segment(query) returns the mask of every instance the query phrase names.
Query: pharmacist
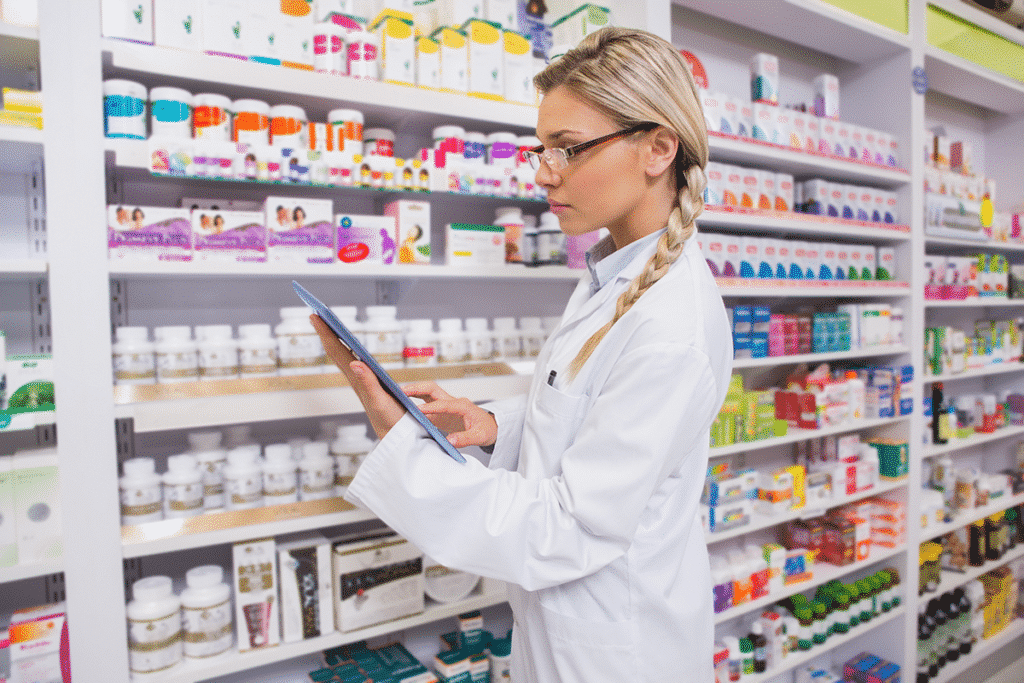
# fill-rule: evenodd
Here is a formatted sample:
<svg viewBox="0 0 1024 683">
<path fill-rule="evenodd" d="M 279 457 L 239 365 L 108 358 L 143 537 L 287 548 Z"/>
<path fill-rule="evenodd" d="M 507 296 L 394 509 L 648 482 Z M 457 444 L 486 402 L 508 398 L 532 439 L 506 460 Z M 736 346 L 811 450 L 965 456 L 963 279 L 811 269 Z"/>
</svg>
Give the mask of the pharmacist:
<svg viewBox="0 0 1024 683">
<path fill-rule="evenodd" d="M 544 146 L 529 153 L 564 233 L 574 236 L 606 227 L 611 233 L 589 253 L 589 268 L 540 355 L 528 395 L 479 407 L 452 397 L 431 382 L 404 386 L 456 446 L 494 448 L 488 468 L 471 458 L 461 465 L 444 453 L 314 316 L 325 347 L 355 388 L 381 441 L 359 470 L 347 494 L 441 564 L 508 582 L 513 615 L 512 678 L 516 683 L 591 683 L 595 681 L 712 682 L 713 622 L 710 571 L 698 506 L 708 461 L 709 428 L 725 396 L 731 370 L 731 338 L 722 299 L 693 234 L 702 203 L 709 146 L 702 111 L 687 64 L 670 44 L 646 32 L 610 27 L 592 34 L 534 80 L 542 94 L 537 132 Z"/>
</svg>

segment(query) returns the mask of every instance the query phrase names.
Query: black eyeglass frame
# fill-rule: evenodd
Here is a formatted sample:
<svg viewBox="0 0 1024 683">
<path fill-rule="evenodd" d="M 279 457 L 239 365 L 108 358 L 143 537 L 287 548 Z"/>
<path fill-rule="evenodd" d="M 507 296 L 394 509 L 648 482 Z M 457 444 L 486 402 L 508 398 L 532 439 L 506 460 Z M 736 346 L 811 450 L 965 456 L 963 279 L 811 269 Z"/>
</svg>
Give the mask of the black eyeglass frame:
<svg viewBox="0 0 1024 683">
<path fill-rule="evenodd" d="M 630 127 L 598 138 L 565 148 L 554 148 L 549 150 L 542 145 L 527 150 L 527 155 L 534 155 L 538 161 L 537 166 L 538 170 L 540 160 L 544 158 L 544 152 L 560 149 L 563 153 L 566 165 L 572 157 L 601 144 L 639 132 L 652 130 L 661 125 L 650 121 L 640 123 Z M 556 167 L 556 171 L 561 169 Z"/>
</svg>

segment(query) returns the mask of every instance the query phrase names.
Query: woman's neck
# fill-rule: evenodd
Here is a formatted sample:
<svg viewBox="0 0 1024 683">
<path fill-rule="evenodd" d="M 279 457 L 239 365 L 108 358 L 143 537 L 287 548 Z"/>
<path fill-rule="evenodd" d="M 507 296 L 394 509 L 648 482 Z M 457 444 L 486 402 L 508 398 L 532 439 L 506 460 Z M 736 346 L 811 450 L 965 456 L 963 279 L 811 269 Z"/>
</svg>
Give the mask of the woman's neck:
<svg viewBox="0 0 1024 683">
<path fill-rule="evenodd" d="M 676 193 L 672 192 L 663 184 L 657 183 L 644 192 L 628 213 L 615 223 L 607 226 L 617 250 L 631 243 L 666 227 L 671 213 L 675 208 Z"/>
</svg>

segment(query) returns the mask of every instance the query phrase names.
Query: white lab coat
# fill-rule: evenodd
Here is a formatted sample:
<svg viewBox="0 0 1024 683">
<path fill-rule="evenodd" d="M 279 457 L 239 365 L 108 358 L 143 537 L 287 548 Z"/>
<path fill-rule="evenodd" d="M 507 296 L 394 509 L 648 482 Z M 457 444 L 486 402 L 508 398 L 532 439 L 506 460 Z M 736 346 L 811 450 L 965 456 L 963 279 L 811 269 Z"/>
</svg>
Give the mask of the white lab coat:
<svg viewBox="0 0 1024 683">
<path fill-rule="evenodd" d="M 543 347 L 528 395 L 489 404 L 499 428 L 489 468 L 472 458 L 462 465 L 445 455 L 409 416 L 403 418 L 364 461 L 346 497 L 369 508 L 393 529 L 444 565 L 507 581 L 514 620 L 512 675 L 514 683 L 713 682 L 713 618 L 709 563 L 698 508 L 707 466 L 710 426 L 723 401 L 731 372 L 731 336 L 721 297 L 695 239 L 690 239 L 672 267 L 612 328 L 573 382 L 566 381 L 567 367 L 587 338 L 611 318 L 619 295 L 655 251 L 653 243 L 634 256 L 617 277 L 591 297 L 587 275 L 570 299 L 560 325 Z M 552 387 L 547 382 L 551 369 L 559 373 Z"/>
</svg>

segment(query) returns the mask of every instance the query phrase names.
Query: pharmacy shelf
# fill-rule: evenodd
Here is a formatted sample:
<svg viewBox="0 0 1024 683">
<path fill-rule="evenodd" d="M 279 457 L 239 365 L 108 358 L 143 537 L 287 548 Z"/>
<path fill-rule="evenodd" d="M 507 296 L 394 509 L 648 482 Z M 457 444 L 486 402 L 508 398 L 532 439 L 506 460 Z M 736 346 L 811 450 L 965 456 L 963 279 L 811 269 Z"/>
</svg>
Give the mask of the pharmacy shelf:
<svg viewBox="0 0 1024 683">
<path fill-rule="evenodd" d="M 940 237 L 933 237 L 925 236 L 925 243 L 926 247 L 954 247 L 982 251 L 1020 252 L 1024 252 L 1024 242 L 1014 242 L 980 241 L 975 240 Z"/>
<path fill-rule="evenodd" d="M 971 369 L 958 373 L 947 373 L 936 375 L 924 376 L 922 379 L 924 384 L 930 384 L 938 382 L 947 382 L 996 375 L 1006 374 L 1024 371 L 1024 363 L 1016 362 L 1004 362 L 989 365 L 981 368 Z"/>
<path fill-rule="evenodd" d="M 971 4 L 962 0 L 928 0 L 928 4 L 944 10 L 988 31 L 1021 45 L 1024 45 L 1024 32 L 1010 24 L 975 7 Z"/>
<path fill-rule="evenodd" d="M 925 299 L 924 304 L 925 308 L 979 308 L 1002 307 L 1020 307 L 1024 306 L 1024 298 L 1015 299 L 1011 299 L 1004 297 L 977 297 L 961 300 L 931 300 Z"/>
<path fill-rule="evenodd" d="M 305 501 L 246 510 L 212 512 L 188 518 L 168 519 L 136 525 L 123 526 L 121 535 L 125 559 L 262 538 L 377 519 L 372 513 L 356 507 L 342 498 L 331 498 L 325 500 Z"/>
<path fill-rule="evenodd" d="M 879 485 L 853 495 L 836 497 L 829 501 L 827 506 L 810 508 L 806 507 L 792 510 L 782 515 L 773 516 L 757 515 L 754 521 L 747 525 L 721 532 L 706 533 L 705 538 L 708 545 L 741 536 L 764 529 L 774 527 L 795 519 L 806 519 L 823 515 L 827 510 L 866 498 L 883 494 L 906 486 L 907 481 L 905 477 L 897 480 L 883 480 Z"/>
<path fill-rule="evenodd" d="M 714 458 L 766 449 L 772 447 L 804 441 L 809 439 L 841 434 L 893 424 L 910 419 L 910 414 L 896 417 L 855 421 L 835 426 L 816 429 L 807 429 L 789 428 L 785 436 L 771 438 L 748 442 L 742 442 L 719 447 L 714 447 L 710 449 L 709 457 Z"/>
<path fill-rule="evenodd" d="M 813 353 L 763 357 L 765 358 L 747 358 L 733 359 L 733 370 L 757 367 L 773 367 L 785 364 L 794 364 L 805 363 L 814 364 L 826 362 L 882 356 L 896 355 L 909 353 L 909 347 L 901 344 L 895 345 L 882 345 L 839 352 Z"/>
<path fill-rule="evenodd" d="M 1024 435 L 1024 426 L 1007 426 L 990 433 L 978 432 L 964 439 L 951 439 L 947 444 L 926 446 L 923 451 L 922 458 L 928 458 L 947 453 L 967 449 L 988 443 L 1017 436 Z"/>
<path fill-rule="evenodd" d="M 833 180 L 867 184 L 871 186 L 894 188 L 909 184 L 911 177 L 908 171 L 864 162 L 800 151 L 770 143 L 711 132 L 709 136 L 711 159 L 715 161 L 768 168 L 777 172 L 788 173 L 798 177 L 825 177 Z"/>
<path fill-rule="evenodd" d="M 48 262 L 44 259 L 8 259 L 0 258 L 0 276 L 6 277 L 12 277 L 45 275 L 48 270 Z"/>
<path fill-rule="evenodd" d="M 783 674 L 820 657 L 824 654 L 846 644 L 872 630 L 902 616 L 907 608 L 902 603 L 900 606 L 877 616 L 867 623 L 853 628 L 845 634 L 831 635 L 823 645 L 814 646 L 809 650 L 786 656 L 782 661 L 782 665 L 760 674 L 747 674 L 742 677 L 743 683 L 761 683 L 769 681 Z"/>
<path fill-rule="evenodd" d="M 903 544 L 894 548 L 885 548 L 872 544 L 869 559 L 843 566 L 837 566 L 822 562 L 813 564 L 811 568 L 812 578 L 801 582 L 785 585 L 783 589 L 763 597 L 728 609 L 715 615 L 715 623 L 720 624 L 778 602 L 789 596 L 807 591 L 818 586 L 876 564 L 902 553 L 907 549 L 907 545 Z"/>
<path fill-rule="evenodd" d="M 738 207 L 708 206 L 698 219 L 699 228 L 726 228 L 737 231 L 768 232 L 774 236 L 791 235 L 809 235 L 834 238 L 840 238 L 845 241 L 876 241 L 894 242 L 912 240 L 909 225 L 881 223 L 851 220 L 793 212 L 757 210 Z"/>
<path fill-rule="evenodd" d="M 999 498 L 987 505 L 963 511 L 953 521 L 923 528 L 921 534 L 922 539 L 936 539 L 948 533 L 999 512 L 1024 503 L 1024 493 L 1006 498 Z"/>
<path fill-rule="evenodd" d="M 4 567 L 0 568 L 0 585 L 21 580 L 40 577 L 63 572 L 64 568 L 62 562 L 58 560 L 53 562 L 38 564 L 17 565 L 9 567 Z"/>
<path fill-rule="evenodd" d="M 926 593 L 918 599 L 923 602 L 932 597 L 936 597 L 946 592 L 951 591 L 997 568 L 1024 556 L 1024 545 L 1018 545 L 1018 547 L 1008 552 L 1001 559 L 985 562 L 981 567 L 968 567 L 964 573 L 946 570 L 942 570 L 941 577 L 938 587 L 934 592 Z"/>
<path fill-rule="evenodd" d="M 15 126 L 0 125 L 0 141 L 8 142 L 38 144 L 43 144 L 43 131 L 35 128 Z"/>
<path fill-rule="evenodd" d="M 910 295 L 910 285 L 906 282 L 872 281 L 841 281 L 766 279 L 750 278 L 721 278 L 716 278 L 723 297 L 810 297 L 833 298 L 880 297 L 904 297 Z"/>
<path fill-rule="evenodd" d="M 28 27 L 11 24 L 4 22 L 0 22 L 0 38 L 13 38 L 31 41 L 38 41 L 39 37 L 39 32 L 38 27 Z"/>
<path fill-rule="evenodd" d="M 146 677 L 146 681 L 153 683 L 194 683 L 253 669 L 280 661 L 291 659 L 346 644 L 374 638 L 457 616 L 463 613 L 502 604 L 507 601 L 507 590 L 503 582 L 483 579 L 480 587 L 467 599 L 453 603 L 441 604 L 428 600 L 425 611 L 419 614 L 350 632 L 340 633 L 336 632 L 315 638 L 241 653 L 235 651 L 207 660 L 186 660 L 180 665 L 160 675 L 154 674 Z"/>
<path fill-rule="evenodd" d="M 925 65 L 929 89 L 998 113 L 1014 115 L 1024 113 L 1024 84 L 1009 77 L 978 65 L 960 57 L 930 45 L 924 47 Z M 966 5 L 958 0 L 957 5 Z"/>
<path fill-rule="evenodd" d="M 177 86 L 192 92 L 212 92 L 225 94 L 233 99 L 243 97 L 270 100 L 270 104 L 294 104 L 304 107 L 313 120 L 323 120 L 329 109 L 348 106 L 361 110 L 366 117 L 366 127 L 396 127 L 410 117 L 418 117 L 436 126 L 438 120 L 446 120 L 453 124 L 469 123 L 488 132 L 511 126 L 526 131 L 535 128 L 537 121 L 537 106 L 498 101 L 371 80 L 363 80 L 268 65 L 193 52 L 143 45 L 108 39 L 103 42 L 105 78 L 126 78 L 142 82 L 148 86 Z"/>
<path fill-rule="evenodd" d="M 744 27 L 755 27 L 758 31 L 774 37 L 858 64 L 869 64 L 887 56 L 907 51 L 910 44 L 908 36 L 843 10 L 820 0 L 760 0 L 757 4 L 757 17 L 751 16 L 749 6 L 744 3 L 720 2 L 713 0 L 672 0 L 673 4 L 689 8 Z"/>
<path fill-rule="evenodd" d="M 208 427 L 235 423 L 317 417 L 364 412 L 361 403 L 340 372 L 323 374 L 266 378 L 114 387 L 115 417 L 133 418 L 135 433 Z M 526 392 L 532 377 L 517 374 L 502 362 L 434 368 L 394 370 L 391 375 L 399 382 L 435 381 L 452 395 L 463 396 L 474 402 L 504 398 Z"/>
<path fill-rule="evenodd" d="M 525 267 L 521 265 L 503 264 L 491 266 L 457 266 L 400 264 L 391 266 L 335 263 L 331 264 L 307 264 L 274 262 L 260 263 L 229 263 L 206 261 L 174 262 L 110 261 L 110 273 L 112 277 L 155 278 L 186 276 L 242 277 L 249 278 L 272 277 L 302 278 L 319 277 L 338 277 L 378 279 L 461 279 L 567 281 L 577 281 L 586 270 L 572 269 L 562 266 Z"/>
<path fill-rule="evenodd" d="M 1024 618 L 1018 618 L 1010 623 L 1003 631 L 989 638 L 980 640 L 974 645 L 971 653 L 944 667 L 935 678 L 930 679 L 930 683 L 947 683 L 972 667 L 996 650 L 1024 635 Z"/>
</svg>

